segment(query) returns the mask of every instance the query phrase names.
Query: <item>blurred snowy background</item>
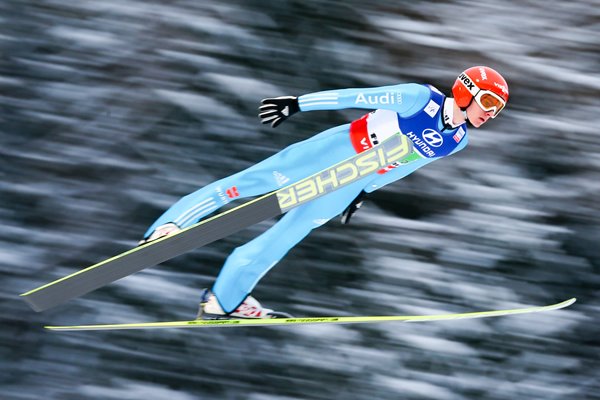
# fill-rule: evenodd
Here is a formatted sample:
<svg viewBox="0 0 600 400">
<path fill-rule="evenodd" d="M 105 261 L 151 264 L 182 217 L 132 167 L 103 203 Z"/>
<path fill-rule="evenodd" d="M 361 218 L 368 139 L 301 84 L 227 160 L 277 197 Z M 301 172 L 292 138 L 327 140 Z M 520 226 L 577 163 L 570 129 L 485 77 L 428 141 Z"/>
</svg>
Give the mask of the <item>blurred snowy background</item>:
<svg viewBox="0 0 600 400">
<path fill-rule="evenodd" d="M 152 400 L 231 399 L 270 400 L 307 399 L 429 399 L 444 400 L 599 399 L 600 221 L 600 2 L 492 1 L 202 1 L 108 0 L 104 1 L 4 0 L 0 4 L 0 395 L 2 399 L 141 399 Z M 549 304 L 577 296 L 578 302 L 569 309 L 537 315 L 426 324 L 79 333 L 43 332 L 42 325 L 187 319 L 195 315 L 200 289 L 211 285 L 229 251 L 267 228 L 267 222 L 42 314 L 33 313 L 17 295 L 133 246 L 158 215 L 178 198 L 211 181 L 243 169 L 290 144 L 363 114 L 357 110 L 300 114 L 274 130 L 259 124 L 255 113 L 262 97 L 301 94 L 327 89 L 376 86 L 408 82 L 432 83 L 446 92 L 460 70 L 482 63 L 501 71 L 510 83 L 511 99 L 502 116 L 471 132 L 469 149 L 432 165 L 372 195 L 348 227 L 333 221 L 310 236 L 261 282 L 254 294 L 266 305 L 301 316 L 418 314 L 485 310 Z"/>
</svg>

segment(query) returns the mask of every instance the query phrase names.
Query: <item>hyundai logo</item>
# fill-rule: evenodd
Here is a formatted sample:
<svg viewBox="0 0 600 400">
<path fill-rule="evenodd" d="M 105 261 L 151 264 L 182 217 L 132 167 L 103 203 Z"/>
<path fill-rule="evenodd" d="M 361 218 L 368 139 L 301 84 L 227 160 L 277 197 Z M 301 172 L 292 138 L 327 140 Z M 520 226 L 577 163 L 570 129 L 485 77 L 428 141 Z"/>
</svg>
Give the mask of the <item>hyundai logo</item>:
<svg viewBox="0 0 600 400">
<path fill-rule="evenodd" d="M 443 143 L 443 138 L 441 134 L 436 131 L 432 129 L 425 129 L 422 134 L 423 138 L 427 143 L 428 144 L 433 147 L 440 147 Z"/>
</svg>

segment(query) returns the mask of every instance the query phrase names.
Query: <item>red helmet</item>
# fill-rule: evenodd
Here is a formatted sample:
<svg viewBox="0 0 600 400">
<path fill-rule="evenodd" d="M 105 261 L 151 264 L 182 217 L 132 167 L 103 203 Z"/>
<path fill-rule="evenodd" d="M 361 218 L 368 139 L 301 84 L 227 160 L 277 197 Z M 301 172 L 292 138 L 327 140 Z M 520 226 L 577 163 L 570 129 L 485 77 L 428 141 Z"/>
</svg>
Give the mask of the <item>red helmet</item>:
<svg viewBox="0 0 600 400">
<path fill-rule="evenodd" d="M 478 105 L 485 111 L 494 111 L 492 118 L 495 118 L 507 103 L 509 95 L 508 86 L 504 78 L 496 71 L 491 68 L 484 66 L 476 66 L 468 69 L 459 75 L 452 88 L 452 93 L 456 103 L 461 109 L 467 108 L 475 98 Z"/>
</svg>

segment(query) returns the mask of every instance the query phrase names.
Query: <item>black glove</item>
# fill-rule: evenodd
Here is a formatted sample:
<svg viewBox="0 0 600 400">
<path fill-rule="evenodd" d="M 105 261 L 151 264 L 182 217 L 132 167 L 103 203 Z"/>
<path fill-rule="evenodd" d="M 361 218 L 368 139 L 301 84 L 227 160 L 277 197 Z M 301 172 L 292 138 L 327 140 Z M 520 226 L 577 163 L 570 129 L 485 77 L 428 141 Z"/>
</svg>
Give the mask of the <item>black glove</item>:
<svg viewBox="0 0 600 400">
<path fill-rule="evenodd" d="M 271 123 L 271 127 L 277 127 L 279 124 L 292 115 L 300 111 L 298 100 L 298 98 L 293 96 L 282 96 L 284 97 L 268 98 L 262 100 L 263 105 L 259 107 L 259 116 L 261 119 L 261 123 L 266 124 Z"/>
<path fill-rule="evenodd" d="M 366 192 L 362 191 L 350 204 L 344 211 L 341 216 L 341 224 L 349 224 L 351 216 L 362 206 Z"/>
</svg>

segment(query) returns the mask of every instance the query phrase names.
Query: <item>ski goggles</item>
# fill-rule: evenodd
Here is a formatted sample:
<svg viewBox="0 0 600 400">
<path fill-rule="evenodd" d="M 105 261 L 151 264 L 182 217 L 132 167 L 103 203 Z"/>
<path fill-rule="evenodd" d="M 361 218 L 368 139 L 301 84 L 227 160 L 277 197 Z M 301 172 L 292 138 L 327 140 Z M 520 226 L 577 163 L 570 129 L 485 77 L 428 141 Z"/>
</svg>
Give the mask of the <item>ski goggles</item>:
<svg viewBox="0 0 600 400">
<path fill-rule="evenodd" d="M 496 94 L 488 90 L 479 90 L 477 94 L 474 97 L 476 102 L 484 111 L 488 112 L 493 111 L 492 118 L 495 118 L 505 106 L 505 101 Z"/>
</svg>

